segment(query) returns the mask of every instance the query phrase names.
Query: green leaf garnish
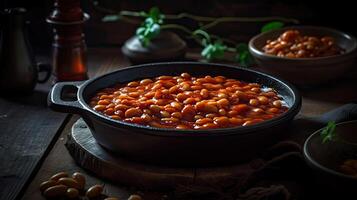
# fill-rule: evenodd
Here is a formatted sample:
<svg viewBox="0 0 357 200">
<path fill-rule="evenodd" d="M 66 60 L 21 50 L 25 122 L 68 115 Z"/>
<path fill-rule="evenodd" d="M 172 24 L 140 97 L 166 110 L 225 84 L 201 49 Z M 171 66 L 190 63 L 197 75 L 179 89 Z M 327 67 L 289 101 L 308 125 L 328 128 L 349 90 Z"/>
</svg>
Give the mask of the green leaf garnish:
<svg viewBox="0 0 357 200">
<path fill-rule="evenodd" d="M 201 55 L 208 60 L 217 59 L 222 58 L 224 56 L 225 50 L 228 48 L 221 42 L 223 41 L 218 40 L 213 43 L 214 44 L 209 44 L 202 50 Z"/>
<path fill-rule="evenodd" d="M 264 32 L 265 32 L 278 29 L 282 28 L 284 25 L 284 23 L 278 21 L 275 21 L 268 23 L 264 25 L 261 29 L 262 34 Z"/>
<path fill-rule="evenodd" d="M 322 143 L 326 143 L 327 141 L 331 141 L 336 140 L 337 136 L 336 132 L 335 131 L 336 126 L 335 122 L 331 121 L 329 122 L 328 122 L 327 126 L 322 130 L 320 134 L 322 139 Z"/>
<path fill-rule="evenodd" d="M 141 43 L 144 47 L 148 46 L 152 39 L 159 35 L 159 34 L 161 30 L 161 26 L 163 23 L 164 16 L 157 7 L 154 7 L 150 9 L 149 13 L 142 12 L 141 15 L 146 17 L 146 18 L 140 27 L 137 28 L 136 33 Z"/>
<path fill-rule="evenodd" d="M 253 58 L 248 49 L 248 45 L 244 43 L 241 43 L 236 46 L 236 51 L 237 53 L 235 57 L 235 61 L 239 63 L 240 63 L 241 66 L 246 67 L 250 66 L 253 62 Z"/>
</svg>

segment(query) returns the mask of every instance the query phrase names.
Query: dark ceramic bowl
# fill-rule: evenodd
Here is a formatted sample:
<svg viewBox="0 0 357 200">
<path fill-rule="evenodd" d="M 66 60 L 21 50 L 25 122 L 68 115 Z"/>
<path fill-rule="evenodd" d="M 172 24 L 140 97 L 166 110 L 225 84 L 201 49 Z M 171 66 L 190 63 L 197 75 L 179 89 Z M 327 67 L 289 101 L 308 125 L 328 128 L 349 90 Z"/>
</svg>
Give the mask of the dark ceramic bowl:
<svg viewBox="0 0 357 200">
<path fill-rule="evenodd" d="M 357 177 L 346 175 L 339 171 L 339 167 L 346 159 L 357 159 L 357 120 L 353 121 L 345 122 L 337 124 L 335 132 L 347 142 L 329 142 L 323 143 L 320 134 L 323 129 L 321 129 L 312 134 L 305 142 L 303 150 L 305 160 L 311 168 L 315 170 L 315 180 L 322 188 L 329 189 L 335 193 L 346 194 L 357 193 L 356 189 L 357 187 Z"/>
<path fill-rule="evenodd" d="M 287 133 L 280 131 L 284 129 L 299 111 L 301 106 L 301 98 L 297 91 L 289 84 L 272 76 L 244 68 L 218 64 L 187 62 L 174 62 L 170 63 L 158 63 L 134 66 L 116 71 L 84 82 L 67 82 L 57 83 L 52 89 L 49 95 L 49 106 L 56 111 L 80 114 L 90 128 L 94 137 L 98 143 L 107 149 L 129 159 L 158 164 L 181 166 L 197 166 L 222 164 L 243 161 L 251 158 L 268 146 L 276 142 Z M 150 127 L 114 120 L 93 110 L 88 104 L 91 97 L 100 89 L 108 87 L 118 83 L 123 83 L 139 79 L 156 77 L 162 75 L 178 75 L 184 72 L 188 72 L 194 76 L 221 75 L 249 82 L 256 82 L 268 87 L 274 88 L 283 98 L 290 108 L 287 112 L 275 118 L 251 126 L 205 130 L 181 130 Z M 78 88 L 75 101 L 64 101 L 61 95 L 66 86 Z"/>
<path fill-rule="evenodd" d="M 249 50 L 257 63 L 264 71 L 267 71 L 279 76 L 293 83 L 300 85 L 309 85 L 322 84 L 340 77 L 344 74 L 349 72 L 355 63 L 357 42 L 356 38 L 340 31 L 328 28 L 311 26 L 293 26 L 262 33 L 252 38 L 249 43 Z M 266 43 L 266 41 L 278 38 L 282 33 L 290 29 L 299 30 L 302 35 L 316 36 L 320 37 L 325 36 L 329 36 L 333 37 L 338 45 L 346 51 L 343 54 L 334 56 L 311 58 L 291 58 L 279 57 L 274 55 L 270 55 L 263 52 L 262 49 Z"/>
</svg>

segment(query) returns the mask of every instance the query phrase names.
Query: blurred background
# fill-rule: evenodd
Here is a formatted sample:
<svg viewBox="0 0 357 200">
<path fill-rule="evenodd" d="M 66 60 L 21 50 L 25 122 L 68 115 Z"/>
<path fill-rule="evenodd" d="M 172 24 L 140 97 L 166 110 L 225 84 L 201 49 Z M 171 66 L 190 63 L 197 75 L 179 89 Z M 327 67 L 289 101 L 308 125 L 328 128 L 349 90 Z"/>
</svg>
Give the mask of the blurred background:
<svg viewBox="0 0 357 200">
<path fill-rule="evenodd" d="M 331 27 L 356 35 L 357 31 L 351 24 L 345 22 L 352 21 L 357 17 L 354 8 L 353 1 L 344 0 L 323 2 L 307 0 L 302 1 L 278 0 L 207 0 L 203 1 L 181 0 L 160 1 L 150 0 L 98 0 L 98 5 L 109 10 L 109 12 L 97 9 L 93 0 L 82 0 L 82 6 L 83 10 L 90 14 L 91 18 L 85 25 L 86 42 L 88 47 L 105 46 L 119 46 L 126 40 L 135 33 L 136 26 L 128 23 L 122 22 L 103 23 L 101 20 L 103 16 L 111 11 L 129 10 L 136 11 L 146 11 L 155 6 L 159 7 L 162 12 L 166 14 L 176 14 L 182 12 L 186 12 L 197 15 L 222 17 L 220 16 L 238 16 L 242 17 L 249 16 L 255 17 L 264 16 L 278 16 L 295 18 L 305 25 L 315 25 Z M 51 27 L 44 21 L 53 7 L 53 1 L 49 0 L 37 0 L 33 1 L 25 0 L 1 0 L 0 7 L 2 9 L 12 7 L 25 7 L 28 12 L 28 18 L 31 23 L 28 25 L 29 38 L 35 53 L 36 54 L 50 53 L 52 38 L 52 34 Z M 249 38 L 259 33 L 262 24 L 252 23 L 223 23 L 212 28 L 210 32 L 239 41 L 248 41 Z M 175 22 L 188 24 L 193 23 L 192 21 L 186 19 Z"/>
</svg>

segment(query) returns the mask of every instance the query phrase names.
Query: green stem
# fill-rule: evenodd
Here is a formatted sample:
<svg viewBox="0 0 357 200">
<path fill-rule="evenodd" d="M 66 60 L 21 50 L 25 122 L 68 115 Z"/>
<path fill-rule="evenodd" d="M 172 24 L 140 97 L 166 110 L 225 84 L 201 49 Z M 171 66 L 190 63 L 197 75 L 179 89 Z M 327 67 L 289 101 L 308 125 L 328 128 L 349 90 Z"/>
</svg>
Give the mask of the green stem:
<svg viewBox="0 0 357 200">
<path fill-rule="evenodd" d="M 227 47 L 226 51 L 230 52 L 235 53 L 237 52 L 235 48 L 229 47 Z"/>
<path fill-rule="evenodd" d="M 161 25 L 161 29 L 178 29 L 190 35 L 192 35 L 192 31 L 184 26 L 176 24 L 163 24 L 165 25 Z"/>
<path fill-rule="evenodd" d="M 188 18 L 198 21 L 213 21 L 217 19 L 218 18 L 210 17 L 200 16 L 194 15 L 187 13 L 180 13 L 176 15 L 165 14 L 165 18 L 168 19 L 177 19 Z"/>
<path fill-rule="evenodd" d="M 282 21 L 282 22 L 298 24 L 299 22 L 298 20 L 290 18 L 278 17 L 224 17 L 220 18 L 215 18 L 217 19 L 213 21 L 204 25 L 205 26 L 200 27 L 201 29 L 206 30 L 220 23 L 225 22 L 263 22 L 278 21 Z"/>
<path fill-rule="evenodd" d="M 120 20 L 121 18 L 121 20 L 126 22 L 132 24 L 140 25 L 142 22 L 137 20 L 131 19 L 127 17 L 123 16 L 121 16 Z"/>
<path fill-rule="evenodd" d="M 210 22 L 201 27 L 203 28 L 201 29 L 207 29 L 219 23 L 226 22 L 259 22 L 280 21 L 290 23 L 298 24 L 300 22 L 297 20 L 292 18 L 278 17 L 275 16 L 271 17 L 222 17 L 218 18 L 214 17 L 209 17 L 193 15 L 188 13 L 180 13 L 176 15 L 168 14 L 164 15 L 166 19 L 174 19 L 189 18 L 199 22 Z M 133 11 L 121 10 L 118 15 L 122 16 L 133 17 L 145 17 L 142 12 Z M 93 4 L 95 8 L 99 11 L 110 14 L 114 14 L 119 12 L 99 6 L 97 1 L 94 1 Z"/>
<path fill-rule="evenodd" d="M 120 11 L 119 14 L 119 15 L 123 16 L 136 17 L 147 17 L 145 16 L 144 16 L 142 12 L 130 11 L 122 10 L 124 11 Z"/>
<path fill-rule="evenodd" d="M 198 44 L 202 46 L 204 46 L 199 39 L 200 38 L 198 38 L 193 35 L 193 31 L 192 31 L 184 26 L 179 25 L 175 24 L 166 24 L 161 26 L 161 29 L 177 29 L 182 31 L 189 35 L 187 38 L 191 38 L 195 40 L 194 41 Z"/>
<path fill-rule="evenodd" d="M 211 37 L 217 40 L 219 39 L 224 42 L 227 43 L 231 44 L 231 45 L 235 46 L 238 44 L 234 41 L 229 39 L 222 38 L 216 35 L 212 34 L 210 34 Z"/>
</svg>

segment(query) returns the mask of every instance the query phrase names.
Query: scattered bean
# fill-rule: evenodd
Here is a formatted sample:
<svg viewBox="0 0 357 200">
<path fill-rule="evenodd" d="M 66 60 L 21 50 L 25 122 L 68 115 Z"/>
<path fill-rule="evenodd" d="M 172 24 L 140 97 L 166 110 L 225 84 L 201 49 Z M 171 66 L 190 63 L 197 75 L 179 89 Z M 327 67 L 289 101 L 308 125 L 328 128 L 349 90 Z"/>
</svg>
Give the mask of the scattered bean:
<svg viewBox="0 0 357 200">
<path fill-rule="evenodd" d="M 47 180 L 49 181 L 42 182 L 40 186 L 40 191 L 42 192 L 46 190 L 47 188 L 57 185 L 57 181 L 53 180 Z"/>
<path fill-rule="evenodd" d="M 142 197 L 140 195 L 134 194 L 132 195 L 130 195 L 128 199 L 129 200 L 142 200 Z"/>
<path fill-rule="evenodd" d="M 43 194 L 46 198 L 51 198 L 60 197 L 65 195 L 68 187 L 64 185 L 55 185 L 57 186 L 53 186 L 46 189 Z"/>
<path fill-rule="evenodd" d="M 79 189 L 83 189 L 85 185 L 86 179 L 84 175 L 78 172 L 75 172 L 72 176 L 72 177 L 79 185 Z"/>
<path fill-rule="evenodd" d="M 69 188 L 68 190 L 67 188 L 66 195 L 67 197 L 71 199 L 77 198 L 79 195 L 79 191 L 75 188 Z"/>
<path fill-rule="evenodd" d="M 56 174 L 51 177 L 50 180 L 58 181 L 60 178 L 67 177 L 69 176 L 67 172 L 60 172 Z"/>
<path fill-rule="evenodd" d="M 94 198 L 95 198 L 101 195 L 101 194 L 103 190 L 103 186 L 101 185 L 95 185 L 91 187 L 87 190 L 86 195 L 86 197 L 91 198 L 89 199 Z"/>
</svg>

